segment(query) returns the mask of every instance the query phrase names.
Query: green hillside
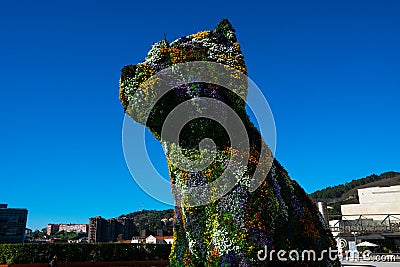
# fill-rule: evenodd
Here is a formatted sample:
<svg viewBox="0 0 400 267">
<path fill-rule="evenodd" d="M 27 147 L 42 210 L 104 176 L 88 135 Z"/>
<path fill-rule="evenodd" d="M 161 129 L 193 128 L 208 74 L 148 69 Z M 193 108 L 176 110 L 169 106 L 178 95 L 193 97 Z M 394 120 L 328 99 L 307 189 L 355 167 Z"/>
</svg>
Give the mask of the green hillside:
<svg viewBox="0 0 400 267">
<path fill-rule="evenodd" d="M 400 173 L 396 172 L 386 172 L 379 175 L 373 174 L 364 178 L 357 179 L 347 183 L 341 184 L 316 191 L 308 196 L 315 202 L 320 201 L 326 202 L 334 209 L 330 212 L 333 216 L 341 214 L 340 205 L 345 204 L 354 204 L 358 203 L 358 189 L 378 186 L 383 187 L 396 185 L 400 185 Z"/>
<path fill-rule="evenodd" d="M 142 230 L 145 229 L 147 235 L 157 235 L 157 229 L 161 229 L 164 231 L 164 235 L 173 235 L 173 223 L 172 219 L 174 214 L 174 210 L 172 208 L 167 210 L 147 210 L 137 211 L 124 215 L 119 216 L 124 217 L 133 218 L 135 223 L 138 230 Z"/>
</svg>

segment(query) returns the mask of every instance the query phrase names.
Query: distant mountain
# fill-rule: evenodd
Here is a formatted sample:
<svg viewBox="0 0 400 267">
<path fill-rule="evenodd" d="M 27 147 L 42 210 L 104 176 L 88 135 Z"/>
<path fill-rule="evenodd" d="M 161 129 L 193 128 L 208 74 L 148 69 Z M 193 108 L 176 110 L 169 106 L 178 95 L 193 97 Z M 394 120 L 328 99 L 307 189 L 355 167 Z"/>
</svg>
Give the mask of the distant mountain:
<svg viewBox="0 0 400 267">
<path fill-rule="evenodd" d="M 325 188 L 326 189 L 319 190 L 309 195 L 312 200 L 316 202 L 321 201 L 327 202 L 333 209 L 330 214 L 337 215 L 341 215 L 340 205 L 345 204 L 354 204 L 358 203 L 358 189 L 378 186 L 383 187 L 387 186 L 400 185 L 400 173 L 396 172 L 386 172 L 379 175 L 373 174 L 364 178 L 357 179 L 347 183 Z"/>
</svg>

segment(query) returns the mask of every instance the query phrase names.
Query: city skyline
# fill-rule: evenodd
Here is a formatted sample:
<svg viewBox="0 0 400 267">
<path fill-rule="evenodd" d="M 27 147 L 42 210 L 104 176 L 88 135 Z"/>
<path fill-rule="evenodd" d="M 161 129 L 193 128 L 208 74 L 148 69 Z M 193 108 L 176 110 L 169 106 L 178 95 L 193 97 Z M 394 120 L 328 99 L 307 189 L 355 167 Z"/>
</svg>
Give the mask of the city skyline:
<svg viewBox="0 0 400 267">
<path fill-rule="evenodd" d="M 400 96 L 400 17 L 400 2 L 361 1 L 325 3 L 316 1 L 248 3 L 232 2 L 228 5 L 218 2 L 204 2 L 200 5 L 183 2 L 176 4 L 172 13 L 164 2 L 138 3 L 124 1 L 113 3 L 99 1 L 56 3 L 50 1 L 18 2 L 5 1 L 0 9 L 1 35 L 5 41 L 0 43 L 1 73 L 0 109 L 2 113 L 1 122 L 0 144 L 2 151 L 0 173 L 2 184 L 0 203 L 28 209 L 28 228 L 42 229 L 49 223 L 87 223 L 90 217 L 99 216 L 110 218 L 141 209 L 164 209 L 171 208 L 146 195 L 133 181 L 124 161 L 121 140 L 122 125 L 124 114 L 118 98 L 118 80 L 123 66 L 140 62 L 152 44 L 165 36 L 170 41 L 180 37 L 181 32 L 190 33 L 212 28 L 226 16 L 237 30 L 250 77 L 264 93 L 271 107 L 277 130 L 277 158 L 308 193 L 329 186 L 388 171 L 400 171 L 400 160 L 396 153 L 400 147 L 397 103 Z M 146 132 L 146 141 L 149 153 L 161 174 L 168 179 L 165 159 L 160 144 Z M 205 16 L 193 16 L 190 9 L 194 9 Z"/>
</svg>

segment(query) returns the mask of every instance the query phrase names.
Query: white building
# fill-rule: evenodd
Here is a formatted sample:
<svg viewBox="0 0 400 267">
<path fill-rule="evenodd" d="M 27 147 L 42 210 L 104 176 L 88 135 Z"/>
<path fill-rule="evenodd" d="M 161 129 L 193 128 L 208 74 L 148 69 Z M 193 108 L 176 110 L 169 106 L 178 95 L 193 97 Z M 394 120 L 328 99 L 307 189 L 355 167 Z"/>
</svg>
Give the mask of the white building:
<svg viewBox="0 0 400 267">
<path fill-rule="evenodd" d="M 146 243 L 149 244 L 157 244 L 157 238 L 155 236 L 151 235 L 146 238 Z"/>
<path fill-rule="evenodd" d="M 47 224 L 47 228 L 46 226 L 47 231 L 47 235 L 52 235 L 60 231 L 69 232 L 75 232 L 79 233 L 80 232 L 87 233 L 88 229 L 88 225 L 86 224 Z"/>
<path fill-rule="evenodd" d="M 60 224 L 59 227 L 59 231 L 72 232 L 80 232 L 87 233 L 88 224 Z"/>
<path fill-rule="evenodd" d="M 145 243 L 146 239 L 147 238 L 136 236 L 134 236 L 131 241 L 131 243 L 139 244 L 141 243 Z"/>
<path fill-rule="evenodd" d="M 174 238 L 173 236 L 164 236 L 164 239 L 165 243 L 169 244 L 173 244 Z"/>
<path fill-rule="evenodd" d="M 151 235 L 146 238 L 146 243 L 149 244 L 173 244 L 173 236 L 155 236 Z"/>
<path fill-rule="evenodd" d="M 383 220 L 389 215 L 396 215 L 400 216 L 400 185 L 396 186 L 384 187 L 374 187 L 359 189 L 358 188 L 359 204 L 351 204 L 341 205 L 341 208 L 343 220 L 356 220 L 360 218 L 361 215 L 363 219 Z"/>
</svg>

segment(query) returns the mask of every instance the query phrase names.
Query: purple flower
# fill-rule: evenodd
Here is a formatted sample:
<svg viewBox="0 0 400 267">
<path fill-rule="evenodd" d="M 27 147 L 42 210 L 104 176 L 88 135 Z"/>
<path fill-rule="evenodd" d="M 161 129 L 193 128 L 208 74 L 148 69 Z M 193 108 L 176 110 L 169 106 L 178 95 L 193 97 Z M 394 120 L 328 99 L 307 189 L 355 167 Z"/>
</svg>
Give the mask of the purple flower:
<svg viewBox="0 0 400 267">
<path fill-rule="evenodd" d="M 238 261 L 237 257 L 234 252 L 231 252 L 221 257 L 222 261 L 222 266 L 236 266 L 238 265 Z"/>
<path fill-rule="evenodd" d="M 305 214 L 304 208 L 301 204 L 300 202 L 295 195 L 292 195 L 291 197 L 292 203 L 291 201 L 291 205 L 295 214 L 298 218 L 304 218 Z"/>
<path fill-rule="evenodd" d="M 280 205 L 285 205 L 284 201 L 281 195 L 281 188 L 277 181 L 275 177 L 274 176 L 272 177 L 274 192 L 275 190 L 275 195 L 276 195 L 279 201 Z"/>
<path fill-rule="evenodd" d="M 250 241 L 252 244 L 256 244 L 258 247 L 262 248 L 265 246 L 267 246 L 269 248 L 273 247 L 272 246 L 272 240 L 270 236 L 265 232 L 257 228 L 251 228 L 249 231 L 249 237 Z"/>
</svg>

